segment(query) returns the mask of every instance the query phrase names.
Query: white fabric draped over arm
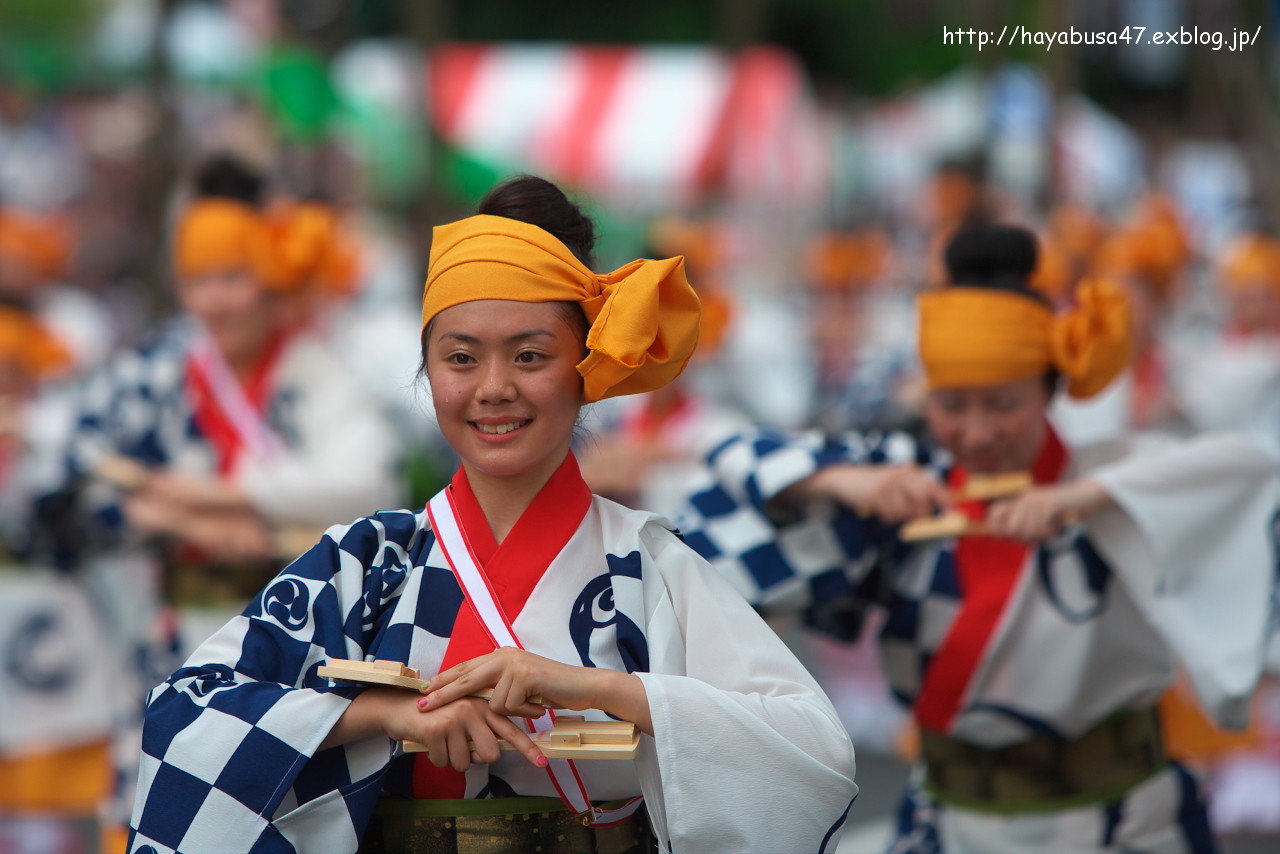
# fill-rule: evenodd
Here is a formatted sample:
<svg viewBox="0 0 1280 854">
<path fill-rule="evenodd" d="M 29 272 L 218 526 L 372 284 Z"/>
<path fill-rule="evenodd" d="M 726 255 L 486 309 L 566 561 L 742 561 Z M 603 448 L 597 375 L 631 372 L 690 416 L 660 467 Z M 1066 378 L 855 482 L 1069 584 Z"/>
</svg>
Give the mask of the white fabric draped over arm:
<svg viewBox="0 0 1280 854">
<path fill-rule="evenodd" d="M 1272 528 L 1277 496 L 1274 469 L 1260 447 L 1241 435 L 1209 435 L 1130 456 L 1086 474 L 1101 484 L 1117 506 L 1088 519 L 1088 532 L 1149 619 L 1181 659 L 1205 706 L 1222 725 L 1243 728 L 1247 721 L 1247 704 L 1261 669 L 1276 566 Z"/>
<path fill-rule="evenodd" d="M 645 571 L 646 587 L 660 583 L 665 589 L 645 594 L 653 609 L 647 620 L 652 672 L 642 673 L 656 734 L 639 761 L 640 778 L 655 823 L 673 851 L 689 854 L 701 852 L 833 851 L 842 820 L 856 793 L 853 747 L 828 698 L 786 646 L 739 595 L 701 559 L 657 526 L 650 546 L 659 572 Z"/>
</svg>

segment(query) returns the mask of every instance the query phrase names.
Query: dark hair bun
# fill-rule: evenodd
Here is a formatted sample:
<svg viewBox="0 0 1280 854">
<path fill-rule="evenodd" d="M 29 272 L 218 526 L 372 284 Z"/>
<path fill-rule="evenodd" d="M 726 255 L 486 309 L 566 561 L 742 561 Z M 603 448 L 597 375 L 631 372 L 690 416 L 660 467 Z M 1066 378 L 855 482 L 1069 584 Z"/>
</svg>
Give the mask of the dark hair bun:
<svg viewBox="0 0 1280 854">
<path fill-rule="evenodd" d="M 506 217 L 538 226 L 564 243 L 582 263 L 592 270 L 595 266 L 594 247 L 596 237 L 593 221 L 554 184 L 544 179 L 530 175 L 523 175 L 508 180 L 490 189 L 481 201 L 477 213 Z"/>
<path fill-rule="evenodd" d="M 197 171 L 193 180 L 196 196 L 227 198 L 258 208 L 262 203 L 265 182 L 259 173 L 239 159 L 229 154 L 218 154 L 207 159 Z"/>
<path fill-rule="evenodd" d="M 985 224 L 964 227 L 956 232 L 946 246 L 944 258 L 950 282 L 954 285 L 1006 288 L 1023 290 L 1028 288 L 1028 282 L 1037 265 L 1038 249 L 1035 235 L 1025 228 Z"/>
</svg>

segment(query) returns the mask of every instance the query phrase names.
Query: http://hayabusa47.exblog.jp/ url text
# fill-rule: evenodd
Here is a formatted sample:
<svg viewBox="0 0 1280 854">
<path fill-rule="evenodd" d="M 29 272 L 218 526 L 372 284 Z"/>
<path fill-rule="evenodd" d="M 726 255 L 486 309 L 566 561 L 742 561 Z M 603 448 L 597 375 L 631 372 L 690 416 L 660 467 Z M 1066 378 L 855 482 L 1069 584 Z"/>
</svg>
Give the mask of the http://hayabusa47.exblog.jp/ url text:
<svg viewBox="0 0 1280 854">
<path fill-rule="evenodd" d="M 1005 25 L 1000 31 L 958 27 L 943 27 L 943 44 L 948 45 L 962 45 L 975 46 L 980 50 L 986 47 L 1005 46 L 1036 46 L 1048 51 L 1056 47 L 1091 45 L 1157 45 L 1206 47 L 1215 50 L 1241 51 L 1256 44 L 1260 36 L 1261 25 L 1252 31 L 1241 29 L 1223 31 L 1202 29 L 1197 26 L 1166 30 L 1134 25 L 1112 30 L 1079 29 L 1073 26 L 1060 30 L 1037 30 L 1017 25 Z"/>
</svg>

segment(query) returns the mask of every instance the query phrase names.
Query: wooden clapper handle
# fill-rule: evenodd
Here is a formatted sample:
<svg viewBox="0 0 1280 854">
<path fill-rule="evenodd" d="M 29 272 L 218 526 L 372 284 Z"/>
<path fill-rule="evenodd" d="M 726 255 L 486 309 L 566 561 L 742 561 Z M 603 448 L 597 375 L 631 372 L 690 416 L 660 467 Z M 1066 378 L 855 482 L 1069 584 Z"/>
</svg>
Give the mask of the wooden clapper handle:
<svg viewBox="0 0 1280 854">
<path fill-rule="evenodd" d="M 960 512 L 954 510 L 942 514 L 915 519 L 907 522 L 899 529 L 899 539 L 910 542 L 965 535 L 980 535 L 986 533 L 986 526 L 982 521 L 972 519 Z M 962 488 L 951 490 L 952 502 L 988 501 L 1021 493 L 1032 485 L 1032 476 L 1026 472 L 1012 472 L 999 474 L 971 476 Z"/>
<path fill-rule="evenodd" d="M 581 759 L 634 759 L 639 747 L 639 732 L 634 723 L 623 721 L 587 721 L 582 716 L 558 715 L 551 730 L 531 735 L 531 739 L 543 754 L 550 758 Z M 317 675 L 331 679 L 367 685 L 377 685 L 419 690 L 423 683 L 418 670 L 393 661 L 377 660 L 372 662 L 331 659 L 317 669 Z M 406 740 L 403 745 L 404 752 L 427 752 L 424 745 Z M 492 694 L 490 689 L 473 695 L 487 700 Z M 502 749 L 513 749 L 509 743 L 499 740 Z M 544 705 L 541 697 L 532 697 L 531 702 Z"/>
</svg>

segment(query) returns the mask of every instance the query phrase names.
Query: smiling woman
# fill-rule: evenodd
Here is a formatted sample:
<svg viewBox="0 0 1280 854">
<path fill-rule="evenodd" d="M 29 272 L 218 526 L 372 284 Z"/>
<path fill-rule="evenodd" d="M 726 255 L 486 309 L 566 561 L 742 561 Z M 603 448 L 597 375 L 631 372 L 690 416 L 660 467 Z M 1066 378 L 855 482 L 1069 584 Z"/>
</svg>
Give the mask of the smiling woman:
<svg viewBox="0 0 1280 854">
<path fill-rule="evenodd" d="M 682 372 L 696 345 L 699 307 L 680 258 L 636 261 L 608 274 L 591 272 L 592 224 L 553 184 L 524 176 L 494 189 L 476 216 L 436 228 L 423 300 L 423 359 L 440 428 L 462 461 L 453 481 L 420 511 L 381 513 L 335 529 L 282 573 L 256 602 L 211 639 L 150 700 L 132 850 L 314 850 L 352 852 L 467 850 L 483 854 L 527 852 L 831 852 L 855 792 L 853 749 L 827 697 L 769 627 L 658 517 L 591 495 L 569 445 L 584 403 L 659 388 Z M 564 708 L 594 720 L 629 720 L 643 734 L 635 761 L 573 761 L 543 756 L 530 734 L 546 732 Z M 326 658 L 394 660 L 430 677 L 417 693 L 388 688 L 334 688 L 315 671 Z M 404 740 L 424 745 L 425 753 L 402 754 Z M 291 592 L 289 609 L 278 607 L 281 588 Z"/>
</svg>

